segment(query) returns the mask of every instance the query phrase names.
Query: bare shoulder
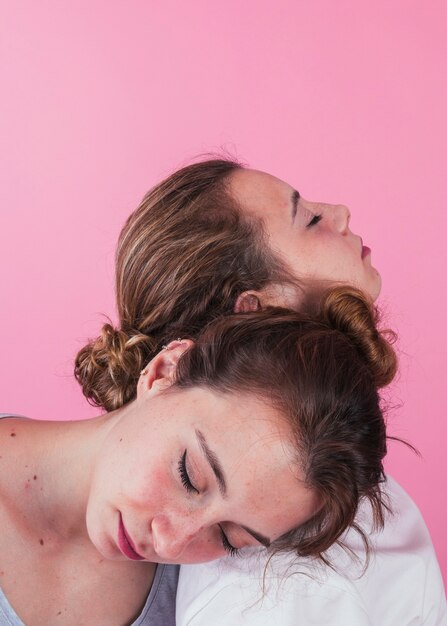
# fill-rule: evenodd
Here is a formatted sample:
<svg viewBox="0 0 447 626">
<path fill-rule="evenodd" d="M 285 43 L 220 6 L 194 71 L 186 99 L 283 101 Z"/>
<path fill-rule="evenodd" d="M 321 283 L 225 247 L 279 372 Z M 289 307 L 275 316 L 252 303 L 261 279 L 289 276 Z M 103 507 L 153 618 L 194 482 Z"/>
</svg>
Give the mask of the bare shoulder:
<svg viewBox="0 0 447 626">
<path fill-rule="evenodd" d="M 23 443 L 24 436 L 28 430 L 30 425 L 33 421 L 26 418 L 11 416 L 5 416 L 1 413 L 0 426 L 0 462 L 1 460 L 0 470 L 2 474 L 7 467 L 21 456 L 21 440 Z"/>
<path fill-rule="evenodd" d="M 31 421 L 27 418 L 20 416 L 5 414 L 0 412 L 0 435 L 4 435 L 6 433 L 13 437 L 15 432 L 17 428 L 23 428 L 24 424 Z"/>
<path fill-rule="evenodd" d="M 1 505 L 2 509 L 9 507 L 16 509 L 20 506 L 21 498 L 21 490 L 17 488 L 18 481 L 22 479 L 22 475 L 28 463 L 29 451 L 30 446 L 25 444 L 29 439 L 27 432 L 29 423 L 33 421 L 25 418 L 13 417 L 6 417 L 0 420 L 0 483 Z"/>
</svg>

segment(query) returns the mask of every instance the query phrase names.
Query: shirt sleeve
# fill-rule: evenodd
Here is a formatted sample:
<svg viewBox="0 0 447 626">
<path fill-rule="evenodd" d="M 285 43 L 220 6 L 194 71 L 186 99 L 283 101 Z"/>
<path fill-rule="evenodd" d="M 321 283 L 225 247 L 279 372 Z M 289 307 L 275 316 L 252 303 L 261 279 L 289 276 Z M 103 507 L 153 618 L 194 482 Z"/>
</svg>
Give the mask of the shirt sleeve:
<svg viewBox="0 0 447 626">
<path fill-rule="evenodd" d="M 181 567 L 177 603 L 177 626 L 267 626 L 321 626 L 326 623 L 335 626 L 345 626 L 350 623 L 359 626 L 373 626 L 362 598 L 353 582 L 331 569 L 310 565 L 305 561 L 298 562 L 283 555 L 267 568 L 261 554 L 242 559 L 224 559 L 219 562 Z"/>
<path fill-rule="evenodd" d="M 447 613 L 445 593 L 441 574 L 429 533 L 419 510 L 405 491 L 389 477 L 383 489 L 392 507 L 381 532 L 371 531 L 372 517 L 370 508 L 365 505 L 360 509 L 358 519 L 370 540 L 372 549 L 368 567 L 364 568 L 365 561 L 364 546 L 356 533 L 349 531 L 345 538 L 345 545 L 359 558 L 358 562 L 342 550 L 331 550 L 331 561 L 337 568 L 323 567 L 319 569 L 305 559 L 288 560 L 286 555 L 280 555 L 273 568 L 265 569 L 266 561 L 265 556 L 236 559 L 229 558 L 206 564 L 181 567 L 177 601 L 177 626 L 265 626 L 352 626 L 447 626 Z"/>
<path fill-rule="evenodd" d="M 211 624 L 218 626 L 320 626 L 327 624 L 334 626 L 344 626 L 351 624 L 357 626 L 373 626 L 359 597 L 346 585 L 339 586 L 327 584 L 323 586 L 305 583 L 300 578 L 302 574 L 292 574 L 273 589 L 259 593 L 257 597 L 240 581 L 217 590 L 215 594 L 210 593 L 205 604 L 190 606 L 189 610 L 183 611 L 177 620 L 177 626 L 203 626 Z"/>
</svg>

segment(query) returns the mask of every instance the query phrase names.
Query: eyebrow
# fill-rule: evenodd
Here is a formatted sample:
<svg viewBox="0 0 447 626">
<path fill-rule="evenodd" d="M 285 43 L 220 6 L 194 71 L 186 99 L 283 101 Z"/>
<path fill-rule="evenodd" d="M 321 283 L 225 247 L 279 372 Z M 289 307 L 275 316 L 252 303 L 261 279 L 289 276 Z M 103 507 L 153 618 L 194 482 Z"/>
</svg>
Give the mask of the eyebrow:
<svg viewBox="0 0 447 626">
<path fill-rule="evenodd" d="M 245 526 L 241 525 L 241 529 L 242 528 L 260 543 L 266 547 L 268 548 L 271 544 L 272 543 L 270 539 Z"/>
<path fill-rule="evenodd" d="M 224 472 L 219 460 L 216 454 L 210 448 L 203 433 L 200 430 L 196 429 L 195 432 L 200 446 L 215 476 L 218 483 L 221 494 L 225 497 L 227 493 L 227 486 Z"/>
<path fill-rule="evenodd" d="M 224 497 L 227 495 L 227 486 L 224 471 L 216 454 L 210 448 L 203 433 L 199 429 L 195 429 L 196 436 L 200 446 L 218 482 L 220 491 Z M 263 535 L 245 526 L 241 525 L 242 528 L 265 547 L 269 547 L 271 544 L 271 540 Z"/>
<path fill-rule="evenodd" d="M 300 198 L 300 194 L 297 190 L 293 190 L 291 197 L 292 208 L 291 212 L 292 220 L 292 224 L 294 220 L 297 212 L 298 204 Z"/>
</svg>

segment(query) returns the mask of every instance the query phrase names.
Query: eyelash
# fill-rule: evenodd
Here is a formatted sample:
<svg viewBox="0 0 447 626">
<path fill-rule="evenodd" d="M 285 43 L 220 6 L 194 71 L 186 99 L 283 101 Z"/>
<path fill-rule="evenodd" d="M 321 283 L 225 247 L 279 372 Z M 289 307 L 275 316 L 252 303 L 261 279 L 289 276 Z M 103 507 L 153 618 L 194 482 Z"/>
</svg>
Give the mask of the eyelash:
<svg viewBox="0 0 447 626">
<path fill-rule="evenodd" d="M 315 214 L 307 225 L 307 227 L 311 227 L 315 225 L 322 219 L 322 215 L 320 214 L 316 215 Z"/>
<path fill-rule="evenodd" d="M 193 485 L 189 477 L 186 467 L 186 457 L 187 453 L 186 448 L 180 459 L 178 465 L 178 469 L 182 484 L 189 493 L 194 493 L 199 494 L 199 490 Z"/>
<path fill-rule="evenodd" d="M 223 529 L 219 523 L 219 527 L 221 535 L 222 543 L 225 550 L 230 556 L 234 557 L 239 555 L 240 554 L 240 550 L 239 549 L 234 547 L 229 541 Z"/>
<path fill-rule="evenodd" d="M 181 481 L 186 490 L 190 493 L 194 493 L 199 494 L 199 490 L 193 485 L 189 477 L 186 467 L 186 458 L 187 452 L 186 448 L 178 462 L 178 469 Z M 234 547 L 229 541 L 222 527 L 219 525 L 220 532 L 221 536 L 222 544 L 226 552 L 231 556 L 236 556 L 239 554 L 240 550 Z"/>
</svg>

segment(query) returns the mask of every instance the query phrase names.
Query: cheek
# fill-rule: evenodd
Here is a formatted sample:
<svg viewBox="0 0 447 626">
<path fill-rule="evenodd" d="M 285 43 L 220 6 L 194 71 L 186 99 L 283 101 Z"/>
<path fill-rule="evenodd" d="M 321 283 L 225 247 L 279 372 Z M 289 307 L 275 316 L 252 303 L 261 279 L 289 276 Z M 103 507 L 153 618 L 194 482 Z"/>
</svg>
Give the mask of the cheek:
<svg viewBox="0 0 447 626">
<path fill-rule="evenodd" d="M 133 477 L 135 487 L 133 491 L 133 495 L 136 500 L 147 506 L 150 501 L 152 506 L 156 506 L 158 510 L 162 511 L 166 503 L 174 498 L 175 486 L 172 476 L 165 466 L 148 466 L 143 473 L 141 472 Z"/>
<path fill-rule="evenodd" d="M 225 551 L 215 538 L 209 536 L 207 537 L 199 537 L 189 545 L 186 552 L 182 556 L 182 564 L 188 564 L 201 563 L 211 561 L 222 557 L 226 555 Z"/>
<path fill-rule="evenodd" d="M 311 240 L 301 241 L 297 241 L 294 246 L 289 246 L 286 250 L 287 255 L 286 259 L 293 272 L 298 279 L 314 279 L 327 278 L 328 273 L 330 274 L 335 263 L 343 263 L 346 255 L 338 248 L 330 238 L 321 235 L 319 239 L 315 238 Z"/>
</svg>

